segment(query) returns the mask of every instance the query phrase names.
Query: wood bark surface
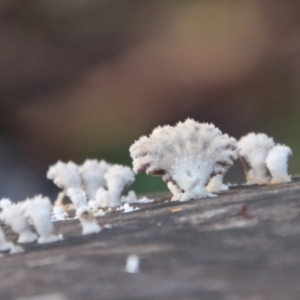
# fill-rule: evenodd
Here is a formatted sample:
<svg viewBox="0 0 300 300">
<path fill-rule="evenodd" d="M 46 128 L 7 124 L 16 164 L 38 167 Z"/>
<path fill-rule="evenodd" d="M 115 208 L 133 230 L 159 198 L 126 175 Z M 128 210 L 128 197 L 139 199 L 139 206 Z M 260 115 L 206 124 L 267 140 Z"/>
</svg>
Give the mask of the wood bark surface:
<svg viewBox="0 0 300 300">
<path fill-rule="evenodd" d="M 140 209 L 131 213 L 113 212 L 97 219 L 103 230 L 97 235 L 82 236 L 79 221 L 75 219 L 55 223 L 56 232 L 65 234 L 65 241 L 46 245 L 30 244 L 23 246 L 26 250 L 25 254 L 13 255 L 2 254 L 0 258 L 0 299 L 44 299 L 48 300 L 101 299 L 143 300 L 164 299 L 180 300 L 193 299 L 227 299 L 267 300 L 300 299 L 300 293 L 300 180 L 294 177 L 293 182 L 275 186 L 236 186 L 216 197 L 186 202 L 169 202 L 170 194 L 157 194 L 153 203 L 139 204 Z M 127 255 L 136 254 L 140 257 L 140 272 L 136 274 L 129 274 L 124 271 Z M 5 226 L 7 237 L 13 240 L 17 237 Z M 105 224 L 110 224 L 113 228 L 105 228 Z"/>
</svg>

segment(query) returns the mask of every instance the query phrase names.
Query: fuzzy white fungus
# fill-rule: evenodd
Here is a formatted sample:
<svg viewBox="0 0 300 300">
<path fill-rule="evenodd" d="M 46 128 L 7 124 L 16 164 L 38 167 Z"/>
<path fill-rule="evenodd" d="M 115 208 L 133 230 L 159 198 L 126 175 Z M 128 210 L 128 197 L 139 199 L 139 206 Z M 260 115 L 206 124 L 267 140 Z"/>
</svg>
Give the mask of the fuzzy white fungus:
<svg viewBox="0 0 300 300">
<path fill-rule="evenodd" d="M 288 174 L 288 158 L 291 154 L 292 156 L 292 151 L 290 147 L 283 145 L 277 145 L 271 149 L 268 154 L 266 160 L 266 164 L 269 171 L 271 175 L 271 184 L 277 184 L 291 181 L 291 177 Z"/>
<path fill-rule="evenodd" d="M 135 192 L 133 191 L 129 191 L 127 196 L 125 196 L 121 197 L 121 201 L 124 203 L 138 203 L 138 199 Z"/>
<path fill-rule="evenodd" d="M 121 208 L 121 210 L 122 208 L 124 213 L 129 213 L 134 211 L 139 210 L 139 208 L 135 208 L 132 206 L 131 206 L 127 203 L 126 203 L 122 205 Z"/>
<path fill-rule="evenodd" d="M 63 239 L 63 235 L 53 235 L 53 225 L 51 217 L 52 211 L 52 205 L 48 197 L 43 197 L 39 195 L 31 199 L 25 201 L 22 206 L 25 218 L 31 220 L 39 236 L 38 241 L 39 244 L 46 243 L 50 243 L 58 241 Z"/>
<path fill-rule="evenodd" d="M 250 169 L 247 174 L 247 183 L 251 184 L 255 183 L 260 184 L 277 184 L 287 182 L 291 180 L 290 176 L 288 174 L 288 157 L 293 154 L 291 150 L 288 146 L 276 144 L 272 138 L 262 133 L 250 133 L 243 137 L 242 137 L 238 143 L 238 147 L 239 155 L 246 160 L 250 167 Z"/>
<path fill-rule="evenodd" d="M 122 192 L 129 186 L 133 183 L 135 178 L 134 174 L 130 168 L 126 166 L 118 165 L 113 165 L 104 176 L 106 181 L 107 189 L 102 188 L 98 188 L 95 199 L 97 207 L 116 207 L 122 205 Z"/>
<path fill-rule="evenodd" d="M 233 160 L 237 159 L 237 143 L 235 139 L 223 133 L 212 124 L 200 123 L 188 118 L 185 122 L 180 122 L 175 126 L 165 126 L 155 128 L 149 137 L 143 136 L 130 147 L 130 154 L 133 160 L 133 170 L 137 173 L 145 171 L 148 175 L 157 176 L 161 176 L 168 186 L 173 195 L 173 200 L 180 200 L 182 201 L 210 196 L 205 187 L 210 178 L 218 174 L 223 174 L 233 165 Z"/>
<path fill-rule="evenodd" d="M 7 207 L 12 205 L 14 203 L 8 198 L 2 198 L 0 201 L 0 208 L 3 209 Z"/>
<path fill-rule="evenodd" d="M 47 174 L 47 178 L 53 180 L 54 183 L 60 188 L 64 190 L 66 190 L 71 187 L 76 188 L 81 188 L 81 179 L 78 166 L 73 162 L 69 161 L 68 163 L 64 163 L 60 161 L 57 162 L 57 163 L 49 167 Z"/>
<path fill-rule="evenodd" d="M 79 218 L 80 222 L 82 226 L 82 234 L 84 235 L 98 233 L 101 231 L 101 228 L 97 221 L 94 217 L 91 210 L 88 206 L 81 206 L 76 209 L 76 214 Z"/>
<path fill-rule="evenodd" d="M 101 228 L 94 217 L 91 209 L 88 205 L 86 194 L 82 189 L 69 188 L 67 191 L 67 194 L 75 206 L 76 208 L 76 215 L 79 219 L 82 227 L 82 235 L 97 233 L 101 231 Z"/>
<path fill-rule="evenodd" d="M 125 272 L 129 273 L 134 274 L 138 273 L 140 270 L 139 266 L 140 264 L 140 260 L 138 256 L 136 255 L 129 255 L 127 258 L 125 268 Z"/>
<path fill-rule="evenodd" d="M 0 215 L 1 220 L 6 224 L 11 227 L 13 231 L 19 235 L 18 241 L 16 242 L 21 243 L 29 243 L 37 240 L 38 237 L 36 233 L 32 232 L 31 228 L 30 230 L 30 225 L 27 219 L 24 217 L 23 212 L 23 203 L 16 203 L 18 204 L 13 204 L 10 206 L 5 207 L 2 211 Z"/>
<path fill-rule="evenodd" d="M 77 208 L 81 206 L 87 206 L 88 204 L 86 194 L 84 190 L 80 188 L 69 188 L 67 191 L 67 195 L 70 199 L 76 208 Z"/>
<path fill-rule="evenodd" d="M 270 179 L 266 165 L 266 159 L 269 152 L 275 145 L 273 138 L 270 137 L 263 133 L 250 133 L 241 138 L 238 143 L 238 147 L 239 155 L 246 160 L 250 167 L 250 169 L 247 174 L 247 184 L 264 184 L 269 183 Z"/>
<path fill-rule="evenodd" d="M 153 202 L 153 200 L 146 197 L 141 197 L 143 198 L 138 199 L 136 193 L 133 191 L 129 191 L 127 196 L 123 196 L 121 199 L 123 203 L 146 203 Z"/>
<path fill-rule="evenodd" d="M 206 187 L 207 191 L 211 193 L 217 192 L 224 191 L 229 189 L 228 186 L 223 183 L 223 180 L 224 174 L 218 174 L 211 178 L 207 186 Z"/>
<path fill-rule="evenodd" d="M 8 242 L 5 237 L 5 235 L 1 227 L 0 228 L 0 250 L 1 252 L 5 251 L 9 251 L 12 247 L 12 243 Z"/>
<path fill-rule="evenodd" d="M 101 187 L 103 188 L 106 187 L 106 182 L 104 178 L 105 173 L 108 171 L 111 166 L 110 164 L 103 160 L 99 161 L 95 159 L 94 160 L 88 159 L 79 167 L 79 171 L 82 179 L 83 185 L 84 188 L 87 194 L 89 200 L 95 200 L 97 190 Z"/>
<path fill-rule="evenodd" d="M 67 220 L 68 218 L 68 213 L 64 211 L 61 207 L 57 206 L 55 206 L 53 207 L 52 216 L 52 221 L 58 221 Z"/>
</svg>

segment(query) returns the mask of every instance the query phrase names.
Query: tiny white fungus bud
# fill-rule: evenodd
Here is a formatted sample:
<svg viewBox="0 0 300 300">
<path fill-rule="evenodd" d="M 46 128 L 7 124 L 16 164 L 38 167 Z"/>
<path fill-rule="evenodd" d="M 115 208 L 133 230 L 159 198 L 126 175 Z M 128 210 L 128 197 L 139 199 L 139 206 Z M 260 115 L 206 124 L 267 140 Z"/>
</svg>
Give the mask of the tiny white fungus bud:
<svg viewBox="0 0 300 300">
<path fill-rule="evenodd" d="M 66 220 L 68 217 L 68 213 L 64 211 L 61 207 L 57 206 L 55 206 L 53 207 L 52 216 L 52 221 L 59 221 Z"/>
<path fill-rule="evenodd" d="M 131 206 L 127 203 L 125 203 L 122 207 L 124 211 L 122 212 L 127 213 L 132 212 L 137 210 L 140 208 L 135 208 L 132 206 Z"/>
<path fill-rule="evenodd" d="M 139 202 L 136 195 L 134 191 L 129 191 L 127 196 L 125 196 L 121 197 L 122 202 L 125 203 L 137 203 Z"/>
<path fill-rule="evenodd" d="M 140 270 L 139 266 L 140 264 L 140 260 L 138 256 L 136 255 L 129 255 L 127 258 L 125 267 L 125 271 L 128 273 L 135 274 L 139 272 Z"/>
</svg>

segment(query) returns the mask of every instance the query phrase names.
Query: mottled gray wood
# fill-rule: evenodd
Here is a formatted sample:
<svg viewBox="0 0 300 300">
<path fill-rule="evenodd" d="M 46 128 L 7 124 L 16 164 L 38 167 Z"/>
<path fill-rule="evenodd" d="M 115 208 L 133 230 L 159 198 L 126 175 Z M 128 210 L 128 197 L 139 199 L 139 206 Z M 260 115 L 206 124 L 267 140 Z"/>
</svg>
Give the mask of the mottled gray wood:
<svg viewBox="0 0 300 300">
<path fill-rule="evenodd" d="M 275 186 L 234 187 L 217 197 L 184 203 L 169 202 L 169 194 L 157 194 L 155 203 L 139 205 L 141 210 L 126 214 L 115 212 L 98 219 L 101 225 L 108 224 L 114 225 L 112 229 L 105 229 L 97 235 L 81 236 L 79 222 L 74 220 L 55 223 L 56 231 L 65 234 L 65 240 L 51 245 L 26 245 L 26 254 L 11 256 L 4 254 L 0 258 L 0 299 L 38 299 L 55 300 L 78 299 L 120 299 L 124 300 L 169 299 L 220 299 L 233 300 L 238 299 L 279 300 L 300 298 L 300 181 L 296 179 L 291 183 Z M 141 259 L 141 271 L 137 274 L 128 274 L 124 272 L 126 257 L 131 254 L 137 254 Z M 14 235 L 6 228 L 11 239 L 15 239 Z"/>
</svg>

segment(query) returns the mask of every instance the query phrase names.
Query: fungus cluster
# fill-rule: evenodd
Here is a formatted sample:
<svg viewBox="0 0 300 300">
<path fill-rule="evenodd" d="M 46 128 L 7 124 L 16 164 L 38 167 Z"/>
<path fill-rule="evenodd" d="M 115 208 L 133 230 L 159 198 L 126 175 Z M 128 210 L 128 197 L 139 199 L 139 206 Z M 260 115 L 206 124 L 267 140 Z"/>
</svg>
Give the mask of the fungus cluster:
<svg viewBox="0 0 300 300">
<path fill-rule="evenodd" d="M 52 205 L 49 198 L 38 195 L 33 198 L 18 202 L 19 203 L 13 203 L 8 199 L 2 199 L 0 202 L 0 208 L 2 209 L 0 216 L 1 221 L 10 226 L 13 231 L 18 234 L 18 243 L 28 243 L 36 241 L 39 243 L 49 243 L 64 239 L 62 235 L 56 235 L 53 233 L 52 212 Z M 35 227 L 36 233 L 31 230 L 31 224 Z"/>
<path fill-rule="evenodd" d="M 134 182 L 135 178 L 133 171 L 129 167 L 116 164 L 110 164 L 103 160 L 100 161 L 87 159 L 82 165 L 78 165 L 72 162 L 64 163 L 60 161 L 49 167 L 47 174 L 47 178 L 52 180 L 62 191 L 59 195 L 56 204 L 61 207 L 62 200 L 66 194 L 69 188 L 82 189 L 86 194 L 88 205 L 96 212 L 99 208 L 108 207 L 116 207 L 122 205 L 122 201 L 126 201 L 126 197 L 122 199 L 122 194 L 126 188 Z"/>
<path fill-rule="evenodd" d="M 145 203 L 154 201 L 145 197 L 138 199 L 134 191 L 129 191 L 127 195 L 123 195 L 124 191 L 135 181 L 135 173 L 143 172 L 152 176 L 160 176 L 166 183 L 173 196 L 172 200 L 186 201 L 192 199 L 214 196 L 212 193 L 228 190 L 228 186 L 223 183 L 224 176 L 235 160 L 239 157 L 247 163 L 250 167 L 246 174 L 248 184 L 278 184 L 292 180 L 288 174 L 288 157 L 293 153 L 287 145 L 276 144 L 272 138 L 262 133 L 250 133 L 243 137 L 239 141 L 222 132 L 212 124 L 200 123 L 188 118 L 185 122 L 180 122 L 174 126 L 164 126 L 155 128 L 149 136 L 143 136 L 132 144 L 129 150 L 133 161 L 133 170 L 129 167 L 116 164 L 110 164 L 103 160 L 87 159 L 82 165 L 78 165 L 71 161 L 66 163 L 60 161 L 49 167 L 47 178 L 52 180 L 61 190 L 53 207 L 49 198 L 39 195 L 14 204 L 10 199 L 4 198 L 0 200 L 0 220 L 10 227 L 18 236 L 17 243 L 27 243 L 36 241 L 40 243 L 49 243 L 62 240 L 63 236 L 54 234 L 53 221 L 62 221 L 70 218 L 66 210 L 71 207 L 75 209 L 75 218 L 79 218 L 82 229 L 82 234 L 95 234 L 100 232 L 101 228 L 94 216 L 103 216 L 110 211 L 123 210 L 124 214 L 139 209 L 129 205 L 133 203 Z M 12 254 L 22 252 L 23 248 L 7 241 L 0 226 L 0 251 L 8 251 Z M 133 256 L 128 259 L 126 271 L 133 273 L 138 271 L 138 259 Z M 67 206 L 63 205 L 64 196 L 69 196 L 71 204 Z"/>
<path fill-rule="evenodd" d="M 175 126 L 165 126 L 155 128 L 149 136 L 143 136 L 130 147 L 130 154 L 133 160 L 133 169 L 136 173 L 145 172 L 149 175 L 162 177 L 173 195 L 173 200 L 178 200 L 182 201 L 210 196 L 206 186 L 212 177 L 225 174 L 229 168 L 233 165 L 233 161 L 237 158 L 237 141 L 233 138 L 223 133 L 212 124 L 200 123 L 188 118 L 185 122 L 180 122 Z M 224 189 L 223 182 L 217 186 L 217 191 L 220 187 Z"/>
<path fill-rule="evenodd" d="M 246 176 L 248 184 L 277 184 L 291 181 L 291 179 L 288 173 L 288 158 L 292 153 L 291 148 L 285 145 L 276 144 L 272 138 L 263 133 L 250 133 L 240 139 L 238 143 L 238 150 L 239 154 L 247 163 L 250 167 Z"/>
</svg>

